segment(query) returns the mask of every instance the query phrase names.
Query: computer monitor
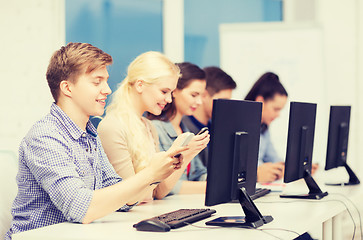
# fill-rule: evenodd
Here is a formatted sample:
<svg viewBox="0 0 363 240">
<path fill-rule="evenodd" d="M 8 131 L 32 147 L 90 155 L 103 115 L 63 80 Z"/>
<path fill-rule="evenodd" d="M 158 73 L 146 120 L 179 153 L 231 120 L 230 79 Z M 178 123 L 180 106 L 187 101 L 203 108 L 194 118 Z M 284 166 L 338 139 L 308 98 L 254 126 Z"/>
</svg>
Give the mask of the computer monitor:
<svg viewBox="0 0 363 240">
<path fill-rule="evenodd" d="M 238 199 L 246 216 L 218 218 L 206 223 L 207 225 L 228 226 L 239 226 L 258 227 L 273 220 L 272 216 L 262 216 L 249 195 L 255 193 L 257 174 L 257 168 L 259 144 L 261 120 L 262 103 L 249 101 L 219 99 L 213 100 L 212 120 L 210 132 L 211 138 L 209 145 L 209 150 L 207 183 L 205 205 L 212 206 L 217 204 L 228 203 L 235 199 Z"/>
<path fill-rule="evenodd" d="M 328 170 L 342 166 L 345 167 L 349 175 L 349 181 L 345 183 L 327 183 L 327 185 L 356 185 L 360 183 L 359 179 L 348 165 L 347 162 L 347 156 L 348 144 L 349 132 L 350 118 L 351 106 L 330 106 L 330 113 L 329 124 L 328 137 L 327 152 L 326 159 L 325 170 Z"/>
<path fill-rule="evenodd" d="M 289 195 L 280 195 L 280 197 L 312 199 L 320 199 L 327 195 L 327 192 L 322 192 L 318 185 L 311 175 L 311 169 L 314 139 L 315 128 L 316 108 L 316 104 L 311 103 L 291 102 L 290 105 L 289 126 L 288 130 L 287 149 L 285 162 L 284 179 L 284 183 L 289 183 L 303 178 L 305 181 L 309 190 L 309 194 Z"/>
</svg>

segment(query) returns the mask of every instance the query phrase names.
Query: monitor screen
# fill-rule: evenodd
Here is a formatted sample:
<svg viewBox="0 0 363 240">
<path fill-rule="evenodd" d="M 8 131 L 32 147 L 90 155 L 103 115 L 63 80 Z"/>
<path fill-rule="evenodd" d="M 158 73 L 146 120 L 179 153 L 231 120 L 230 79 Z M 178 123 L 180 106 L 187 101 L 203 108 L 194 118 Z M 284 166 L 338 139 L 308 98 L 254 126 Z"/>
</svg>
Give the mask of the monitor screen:
<svg viewBox="0 0 363 240">
<path fill-rule="evenodd" d="M 330 109 L 329 125 L 328 136 L 327 151 L 326 158 L 325 170 L 328 170 L 342 166 L 344 166 L 349 174 L 349 181 L 346 183 L 330 183 L 327 185 L 355 185 L 360 183 L 359 179 L 347 164 L 347 156 L 349 135 L 350 117 L 351 110 L 351 106 L 331 106 Z"/>
<path fill-rule="evenodd" d="M 272 220 L 272 216 L 262 216 L 248 195 L 255 193 L 256 182 L 257 178 L 257 168 L 261 119 L 262 103 L 250 101 L 220 99 L 216 99 L 213 103 L 212 119 L 210 132 L 211 134 L 211 140 L 209 144 L 207 185 L 205 202 L 206 206 L 210 206 L 223 203 L 227 203 L 234 199 L 238 199 L 243 208 L 247 219 L 252 219 L 251 223 L 247 221 L 243 217 L 239 217 L 231 219 L 228 217 L 223 218 L 206 223 L 209 225 L 230 226 L 230 224 L 241 226 L 246 225 L 252 227 L 257 227 Z M 249 211 L 245 211 L 246 207 Z"/>
<path fill-rule="evenodd" d="M 312 103 L 295 102 L 291 102 L 290 105 L 289 124 L 288 131 L 287 147 L 285 163 L 284 182 L 287 183 L 295 181 L 303 178 L 305 181 L 309 189 L 309 194 L 295 195 L 281 195 L 281 197 L 304 198 L 315 199 L 319 199 L 327 195 L 327 193 L 323 193 L 311 175 L 311 169 L 314 140 L 315 127 L 316 109 L 317 105 Z"/>
</svg>

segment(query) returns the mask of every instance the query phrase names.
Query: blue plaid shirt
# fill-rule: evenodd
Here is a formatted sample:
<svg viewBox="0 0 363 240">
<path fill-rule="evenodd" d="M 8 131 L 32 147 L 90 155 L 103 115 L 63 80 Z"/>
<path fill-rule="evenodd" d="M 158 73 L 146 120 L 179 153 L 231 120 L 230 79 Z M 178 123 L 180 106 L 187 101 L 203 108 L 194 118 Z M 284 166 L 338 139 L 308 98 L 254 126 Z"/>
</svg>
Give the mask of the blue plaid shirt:
<svg viewBox="0 0 363 240">
<path fill-rule="evenodd" d="M 19 168 L 17 176 L 18 193 L 12 206 L 13 221 L 5 239 L 11 239 L 12 234 L 66 221 L 75 222 L 82 222 L 92 199 L 94 190 L 106 187 L 122 181 L 109 162 L 103 149 L 95 128 L 89 121 L 85 131 L 81 130 L 54 102 L 49 114 L 35 124 L 22 141 L 19 150 Z M 126 205 L 120 209 L 126 211 L 131 208 Z"/>
</svg>

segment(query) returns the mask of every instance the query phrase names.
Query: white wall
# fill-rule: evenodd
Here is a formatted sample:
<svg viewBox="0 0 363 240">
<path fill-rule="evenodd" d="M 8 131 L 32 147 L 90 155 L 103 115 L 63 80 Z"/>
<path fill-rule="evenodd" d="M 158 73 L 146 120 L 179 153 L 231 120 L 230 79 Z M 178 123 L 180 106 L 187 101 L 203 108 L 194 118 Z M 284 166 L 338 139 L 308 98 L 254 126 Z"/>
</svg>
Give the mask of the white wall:
<svg viewBox="0 0 363 240">
<path fill-rule="evenodd" d="M 65 5 L 64 0 L 0 0 L 0 30 L 2 34 L 0 41 L 2 48 L 0 63 L 1 80 L 3 87 L 3 100 L 0 104 L 2 111 L 0 123 L 0 149 L 9 149 L 16 152 L 20 142 L 33 123 L 47 113 L 52 100 L 45 78 L 46 67 L 52 53 L 65 43 Z M 352 167 L 363 167 L 359 160 L 363 157 L 359 150 L 359 146 L 363 145 L 363 128 L 359 124 L 363 119 L 363 97 L 359 93 L 363 92 L 363 82 L 359 81 L 363 76 L 363 49 L 360 43 L 363 39 L 363 3 L 359 0 L 342 1 L 338 0 L 318 0 L 314 1 L 296 0 L 286 0 L 284 12 L 289 23 L 298 21 L 313 20 L 323 28 L 324 34 L 325 69 L 326 75 L 326 98 L 327 104 L 352 104 L 352 111 L 351 134 L 348 159 Z M 176 61 L 183 61 L 183 51 L 174 49 L 183 48 L 183 26 L 180 22 L 183 16 L 183 0 L 165 0 L 165 11 L 170 13 L 165 15 L 165 20 L 168 19 L 169 27 L 166 26 L 164 40 L 166 54 Z M 302 15 L 302 2 L 308 3 L 306 16 Z M 174 39 L 177 32 L 178 38 Z"/>
<path fill-rule="evenodd" d="M 2 101 L 0 101 L 0 109 L 2 110 L 0 128 L 0 149 L 7 149 L 16 152 L 20 142 L 32 125 L 49 111 L 52 100 L 45 76 L 47 66 L 52 53 L 65 43 L 65 6 L 64 0 L 0 0 L 0 30 L 1 34 L 0 43 L 1 49 L 0 67 L 2 91 Z"/>
<path fill-rule="evenodd" d="M 4 90 L 2 95 L 3 99 L 0 103 L 0 108 L 2 112 L 0 120 L 0 149 L 5 149 L 17 152 L 20 141 L 35 122 L 49 112 L 49 107 L 53 101 L 45 77 L 46 69 L 50 58 L 53 52 L 65 44 L 65 0 L 0 0 L 0 30 L 1 34 L 0 43 L 2 47 L 0 62 L 1 81 Z M 163 39 L 165 54 L 176 62 L 182 62 L 184 58 L 184 22 L 183 0 L 164 0 L 164 21 L 165 35 Z"/>
<path fill-rule="evenodd" d="M 174 62 L 184 62 L 184 0 L 164 0 L 163 3 L 163 51 L 166 56 Z"/>
<path fill-rule="evenodd" d="M 363 119 L 363 98 L 360 93 L 363 89 L 362 77 L 363 51 L 361 45 L 363 33 L 363 3 L 359 0 L 342 1 L 338 0 L 318 0 L 314 1 L 296 0 L 284 0 L 286 18 L 282 24 L 290 27 L 295 25 L 297 27 L 306 24 L 320 28 L 322 35 L 320 49 L 315 49 L 316 55 L 310 54 L 311 62 L 315 62 L 323 52 L 321 69 L 315 69 L 307 63 L 305 72 L 301 73 L 301 68 L 293 71 L 301 74 L 293 79 L 281 79 L 282 83 L 286 81 L 291 100 L 298 98 L 302 99 L 300 94 L 305 94 L 306 102 L 313 98 L 318 102 L 317 123 L 315 138 L 314 161 L 324 164 L 326 151 L 329 105 L 351 105 L 352 107 L 348 156 L 348 163 L 358 174 L 363 167 L 360 160 L 363 156 L 359 148 L 363 143 L 363 128 L 359 126 Z M 241 47 L 234 44 L 223 44 L 223 36 L 221 42 L 221 63 L 223 68 L 239 81 L 242 88 L 248 88 L 243 92 L 237 92 L 236 99 L 244 96 L 250 87 L 250 79 L 241 79 L 244 70 L 251 76 L 255 74 L 254 81 L 259 77 L 253 72 L 255 65 L 249 69 L 243 69 L 243 63 L 239 62 L 240 66 L 236 66 L 232 59 L 223 60 L 225 52 L 237 59 L 243 53 L 236 51 Z M 280 148 L 281 144 L 281 134 L 286 134 L 286 126 L 275 123 L 271 127 L 273 142 L 279 143 L 277 147 L 281 156 L 284 157 L 285 147 Z M 261 42 L 261 50 L 273 40 L 274 34 L 268 35 L 268 31 L 274 31 L 265 27 L 264 38 Z M 293 46 L 292 52 L 296 52 L 310 44 L 302 42 L 297 46 L 285 42 L 287 48 Z M 245 27 L 245 31 L 259 31 L 258 27 L 264 23 L 257 24 L 243 24 L 249 26 L 252 30 Z M 301 84 L 310 82 L 313 78 L 316 84 L 311 84 L 311 90 L 305 89 Z M 289 89 L 290 81 L 299 81 L 301 85 L 295 84 L 298 88 Z M 228 26 L 232 28 L 234 24 L 229 24 L 221 27 L 221 35 Z M 255 34 L 255 42 L 250 44 L 252 49 L 258 39 L 258 34 Z M 281 118 L 287 117 L 287 111 L 283 110 Z M 258 64 L 268 60 L 263 58 Z M 254 61 L 253 54 L 249 61 Z M 266 26 L 273 23 L 265 23 Z M 300 55 L 295 59 L 301 59 Z M 276 35 L 280 34 L 278 29 Z M 283 76 L 287 75 L 282 72 Z"/>
<path fill-rule="evenodd" d="M 356 132 L 357 150 L 358 154 L 356 154 L 356 164 L 360 163 L 360 168 L 362 172 L 363 168 L 363 164 L 362 162 L 363 154 L 360 150 L 360 146 L 363 146 L 363 128 L 361 124 L 363 120 L 363 93 L 363 80 L 362 82 L 363 76 L 363 48 L 362 44 L 363 38 L 363 2 L 358 0 L 357 1 L 356 11 L 357 23 L 357 28 L 356 26 L 357 32 L 356 36 L 357 50 L 357 60 L 356 64 L 357 74 L 356 79 L 357 85 L 357 89 L 356 87 L 358 105 L 355 113 L 359 121 L 355 125 Z"/>
<path fill-rule="evenodd" d="M 325 94 L 325 79 L 322 29 L 314 24 L 305 24 L 277 22 L 268 22 L 264 23 L 221 24 L 220 28 L 221 58 L 221 67 L 232 76 L 237 83 L 237 88 L 232 96 L 236 99 L 243 99 L 258 78 L 265 72 L 270 71 L 277 74 L 288 92 L 290 101 L 310 102 L 318 104 L 316 123 L 314 149 L 313 159 L 324 159 L 326 151 L 321 143 L 324 142 L 326 147 L 327 115 L 328 109 L 326 105 Z M 282 160 L 285 158 L 286 150 L 288 123 L 289 111 L 289 102 L 278 117 L 270 126 L 271 134 L 276 149 Z"/>
<path fill-rule="evenodd" d="M 363 105 L 363 99 L 359 98 L 361 88 L 359 78 L 363 70 L 357 66 L 363 57 L 358 54 L 361 44 L 362 38 L 358 39 L 362 32 L 362 27 L 359 22 L 359 16 L 363 14 L 362 8 L 359 10 L 360 0 L 341 1 L 342 0 L 318 0 L 316 7 L 317 12 L 316 19 L 317 23 L 323 27 L 324 35 L 325 68 L 326 70 L 326 100 L 329 105 L 352 105 L 348 159 L 348 164 L 354 169 L 357 174 L 361 175 L 359 170 L 363 170 L 363 165 L 360 160 L 363 156 L 360 150 L 361 143 L 363 142 L 363 130 L 359 124 L 363 121 L 362 117 L 359 113 Z"/>
</svg>

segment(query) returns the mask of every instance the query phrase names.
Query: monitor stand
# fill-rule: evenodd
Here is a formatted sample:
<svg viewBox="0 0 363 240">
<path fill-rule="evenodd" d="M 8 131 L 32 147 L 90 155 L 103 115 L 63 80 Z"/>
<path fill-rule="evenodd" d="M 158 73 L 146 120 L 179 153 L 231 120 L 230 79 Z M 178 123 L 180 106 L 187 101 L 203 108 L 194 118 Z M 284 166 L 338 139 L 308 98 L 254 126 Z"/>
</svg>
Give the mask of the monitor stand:
<svg viewBox="0 0 363 240">
<path fill-rule="evenodd" d="M 348 173 L 349 177 L 349 181 L 345 183 L 326 183 L 326 185 L 333 186 L 339 186 L 352 185 L 356 185 L 360 184 L 360 181 L 356 175 L 346 162 L 344 162 L 344 165 L 343 165 Z"/>
<path fill-rule="evenodd" d="M 205 223 L 208 225 L 228 227 L 244 227 L 257 228 L 263 225 L 272 221 L 274 217 L 270 216 L 262 216 L 258 209 L 253 202 L 247 192 L 245 188 L 241 188 L 238 192 L 239 192 L 239 201 L 245 214 L 245 217 L 241 216 L 221 217 Z"/>
<path fill-rule="evenodd" d="M 307 194 L 292 195 L 288 195 L 284 194 L 280 195 L 281 198 L 289 198 L 308 199 L 314 199 L 318 200 L 328 195 L 328 192 L 322 192 L 320 188 L 313 178 L 312 177 L 309 171 L 305 170 L 304 179 L 309 189 L 309 193 Z"/>
</svg>

